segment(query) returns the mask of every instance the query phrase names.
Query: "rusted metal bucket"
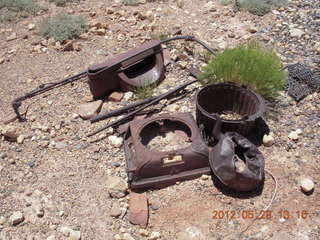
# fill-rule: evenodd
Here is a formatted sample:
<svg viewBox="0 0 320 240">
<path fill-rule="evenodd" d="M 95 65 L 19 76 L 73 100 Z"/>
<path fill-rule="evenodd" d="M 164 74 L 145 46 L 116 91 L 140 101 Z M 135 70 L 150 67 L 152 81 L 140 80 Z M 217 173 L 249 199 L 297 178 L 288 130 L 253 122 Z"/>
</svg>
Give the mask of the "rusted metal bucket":
<svg viewBox="0 0 320 240">
<path fill-rule="evenodd" d="M 219 83 L 206 86 L 197 92 L 196 99 L 196 117 L 198 126 L 202 125 L 207 136 L 211 135 L 213 127 L 216 122 L 216 117 L 212 114 L 216 113 L 220 114 L 227 111 L 239 114 L 244 117 L 239 120 L 231 120 L 221 119 L 222 124 L 221 129 L 223 133 L 228 132 L 236 132 L 246 137 L 250 135 L 255 126 L 256 121 L 263 116 L 266 110 L 266 106 L 263 98 L 258 94 L 250 90 L 243 86 L 236 85 L 231 83 Z"/>
</svg>

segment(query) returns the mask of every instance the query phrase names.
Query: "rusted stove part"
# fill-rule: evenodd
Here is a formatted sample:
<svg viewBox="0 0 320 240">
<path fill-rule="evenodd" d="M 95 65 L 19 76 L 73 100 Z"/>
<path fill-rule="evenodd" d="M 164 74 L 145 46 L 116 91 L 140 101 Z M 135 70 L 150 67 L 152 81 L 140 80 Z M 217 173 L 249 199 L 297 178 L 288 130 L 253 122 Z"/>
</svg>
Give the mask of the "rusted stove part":
<svg viewBox="0 0 320 240">
<path fill-rule="evenodd" d="M 262 183 L 264 179 L 264 157 L 257 147 L 247 139 L 235 132 L 228 132 L 224 134 L 221 133 L 221 121 L 219 115 L 214 115 L 217 120 L 212 136 L 219 142 L 213 147 L 209 149 L 209 161 L 213 174 L 225 185 L 237 191 L 251 191 L 258 188 Z M 244 163 L 241 168 L 236 168 L 236 161 L 243 161 Z"/>
<path fill-rule="evenodd" d="M 128 177 L 131 188 L 135 189 L 139 188 L 156 187 L 173 184 L 179 181 L 190 179 L 205 174 L 210 174 L 210 169 L 208 159 L 208 149 L 201 136 L 198 128 L 191 114 L 189 113 L 179 113 L 175 114 L 164 114 L 144 120 L 132 121 L 126 134 L 124 144 L 127 166 Z M 188 134 L 192 144 L 189 147 L 171 151 L 150 150 L 145 146 L 153 135 L 159 131 L 167 131 L 170 129 L 176 129 L 181 130 Z"/>
<path fill-rule="evenodd" d="M 229 132 L 234 131 L 246 137 L 248 137 L 254 129 L 256 122 L 266 111 L 266 106 L 262 97 L 258 94 L 250 90 L 245 87 L 230 83 L 219 83 L 206 86 L 199 91 L 196 96 L 196 117 L 198 126 L 203 125 L 206 134 L 211 135 L 213 127 L 216 123 L 216 119 L 213 113 L 221 114 L 224 111 L 231 111 L 244 116 L 242 120 L 227 120 L 221 119 L 222 125 L 222 132 Z"/>
<path fill-rule="evenodd" d="M 115 56 L 100 64 L 94 65 L 88 68 L 89 85 L 92 95 L 96 98 L 103 98 L 109 93 L 120 87 L 124 91 L 128 91 L 134 89 L 134 88 L 157 83 L 164 79 L 165 67 L 163 63 L 163 52 L 160 40 L 153 40 L 139 47 Z"/>
</svg>

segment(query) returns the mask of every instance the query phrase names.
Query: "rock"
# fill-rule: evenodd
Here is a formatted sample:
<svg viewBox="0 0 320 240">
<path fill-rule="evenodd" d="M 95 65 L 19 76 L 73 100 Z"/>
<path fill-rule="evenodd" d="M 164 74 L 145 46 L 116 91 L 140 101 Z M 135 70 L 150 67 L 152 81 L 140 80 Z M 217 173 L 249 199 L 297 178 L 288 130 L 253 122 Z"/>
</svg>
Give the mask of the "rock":
<svg viewBox="0 0 320 240">
<path fill-rule="evenodd" d="M 307 193 L 311 192 L 314 188 L 314 182 L 309 178 L 302 178 L 300 181 L 300 186 L 302 191 L 306 193 Z"/>
<path fill-rule="evenodd" d="M 27 25 L 29 31 L 34 30 L 36 26 L 35 24 L 31 23 L 29 25 L 28 23 L 28 27 Z"/>
<path fill-rule="evenodd" d="M 185 61 L 181 61 L 180 60 L 179 65 L 182 69 L 185 69 L 187 67 L 188 63 Z"/>
<path fill-rule="evenodd" d="M 254 26 L 250 25 L 249 24 L 246 28 L 247 31 L 251 33 L 255 33 L 259 30 Z"/>
<path fill-rule="evenodd" d="M 291 37 L 295 37 L 299 38 L 303 36 L 305 33 L 305 32 L 301 30 L 296 28 L 292 28 L 291 30 L 290 28 L 290 33 Z"/>
<path fill-rule="evenodd" d="M 9 220 L 12 226 L 13 225 L 17 225 L 22 222 L 24 221 L 24 216 L 22 212 L 18 211 L 14 212 L 10 217 Z"/>
<path fill-rule="evenodd" d="M 304 132 L 300 129 L 296 129 L 295 133 L 296 132 L 299 136 L 300 135 Z"/>
<path fill-rule="evenodd" d="M 82 119 L 86 120 L 91 118 L 95 116 L 100 110 L 102 106 L 103 102 L 102 100 L 98 100 L 93 102 L 81 104 L 79 107 L 79 109 L 78 113 Z"/>
<path fill-rule="evenodd" d="M 131 99 L 132 99 L 133 95 L 134 95 L 133 92 L 126 92 L 125 94 L 124 92 L 123 100 L 128 101 Z"/>
<path fill-rule="evenodd" d="M 110 211 L 110 216 L 115 217 L 119 217 L 121 215 L 122 211 L 119 205 L 120 204 L 113 204 L 113 205 Z"/>
<path fill-rule="evenodd" d="M 264 135 L 263 138 L 263 142 L 264 146 L 269 147 L 273 145 L 275 141 L 273 136 L 271 135 Z"/>
<path fill-rule="evenodd" d="M 33 205 L 34 212 L 35 212 L 37 216 L 41 218 L 42 217 L 44 216 L 44 210 L 41 204 L 40 203 L 36 203 L 38 204 Z"/>
<path fill-rule="evenodd" d="M 112 135 L 113 136 L 110 136 L 108 137 L 109 143 L 113 146 L 117 148 L 121 147 L 123 143 L 123 138 Z"/>
<path fill-rule="evenodd" d="M 145 229 L 140 229 L 139 232 L 140 235 L 144 237 L 145 237 L 149 236 L 149 232 Z"/>
<path fill-rule="evenodd" d="M 204 7 L 205 11 L 208 12 L 216 12 L 217 10 L 215 7 L 215 3 L 214 5 L 213 1 L 210 1 L 206 3 Z"/>
<path fill-rule="evenodd" d="M 146 227 L 148 223 L 148 202 L 147 198 L 146 193 L 139 194 L 134 192 L 130 192 L 129 212 L 129 216 L 128 216 L 130 223 L 131 223 L 135 225 L 139 225 L 143 227 Z"/>
<path fill-rule="evenodd" d="M 13 33 L 6 38 L 7 41 L 11 41 L 17 39 L 17 33 L 13 32 L 15 33 Z"/>
<path fill-rule="evenodd" d="M 0 219 L 0 225 L 4 225 L 6 222 L 6 218 L 3 216 L 1 216 Z"/>
<path fill-rule="evenodd" d="M 297 141 L 299 137 L 296 131 L 293 131 L 289 133 L 288 137 L 290 140 Z"/>
<path fill-rule="evenodd" d="M 161 235 L 160 234 L 159 232 L 152 232 L 149 238 L 147 239 L 151 240 L 155 240 L 159 239 Z"/>
<path fill-rule="evenodd" d="M 6 61 L 5 60 L 4 58 L 0 58 L 0 64 L 2 64 Z"/>
<path fill-rule="evenodd" d="M 232 33 L 228 33 L 228 37 L 231 38 L 235 38 L 237 36 L 235 34 L 231 32 Z"/>
<path fill-rule="evenodd" d="M 123 238 L 121 239 L 126 240 L 135 240 L 129 233 L 124 233 L 123 236 Z"/>
<path fill-rule="evenodd" d="M 128 186 L 126 181 L 119 177 L 115 176 L 108 176 L 107 179 L 106 183 L 106 187 L 110 196 L 114 198 L 120 198 L 124 197 L 127 193 Z"/>
<path fill-rule="evenodd" d="M 71 232 L 70 230 L 69 239 L 67 240 L 80 240 L 81 238 L 81 232 L 79 231 L 72 230 Z"/>
<path fill-rule="evenodd" d="M 17 141 L 18 135 L 19 137 L 18 130 L 16 127 L 12 126 L 6 126 L 4 127 L 3 127 L 1 132 L 3 136 L 5 136 L 6 139 L 10 141 L 15 141 L 13 142 Z"/>
<path fill-rule="evenodd" d="M 320 53 L 320 42 L 317 42 L 314 47 L 314 48 L 316 52 Z M 0 65 L 1 63 L 1 58 L 0 60 Z"/>
<path fill-rule="evenodd" d="M 152 200 L 151 205 L 150 203 L 150 207 L 154 210 L 158 210 L 161 206 L 161 202 L 158 200 Z"/>
<path fill-rule="evenodd" d="M 55 240 L 56 239 L 54 235 L 50 235 L 50 236 L 45 239 L 47 240 Z"/>
<path fill-rule="evenodd" d="M 63 51 L 73 51 L 74 50 L 73 41 L 67 41 L 65 45 L 63 45 Z"/>
<path fill-rule="evenodd" d="M 99 28 L 101 29 L 97 29 L 95 32 L 96 34 L 102 36 L 106 34 L 106 30 L 103 28 Z"/>
<path fill-rule="evenodd" d="M 17 139 L 17 143 L 22 144 L 23 143 L 25 139 L 25 135 L 19 135 Z"/>
<path fill-rule="evenodd" d="M 124 95 L 122 92 L 116 92 L 116 91 L 112 93 L 108 96 L 108 100 L 110 101 L 117 102 L 121 101 Z"/>
<path fill-rule="evenodd" d="M 114 234 L 114 240 L 123 240 L 122 236 L 120 234 L 116 234 L 115 236 Z"/>
</svg>

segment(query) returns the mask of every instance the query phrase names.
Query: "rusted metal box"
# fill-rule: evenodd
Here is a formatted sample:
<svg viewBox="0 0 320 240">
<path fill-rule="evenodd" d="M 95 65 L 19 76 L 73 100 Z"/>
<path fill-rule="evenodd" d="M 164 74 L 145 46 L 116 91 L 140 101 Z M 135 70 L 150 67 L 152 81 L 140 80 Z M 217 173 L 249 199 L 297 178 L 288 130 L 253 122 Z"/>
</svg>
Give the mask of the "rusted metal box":
<svg viewBox="0 0 320 240">
<path fill-rule="evenodd" d="M 176 182 L 197 177 L 203 174 L 211 174 L 208 158 L 208 148 L 202 138 L 195 121 L 190 113 L 178 113 L 176 114 L 163 114 L 151 118 L 140 120 L 136 120 L 130 123 L 125 139 L 124 146 L 126 157 L 128 177 L 130 186 L 132 188 L 160 187 L 176 183 Z M 171 151 L 162 151 L 162 149 L 148 149 L 147 144 L 151 139 L 157 135 L 174 129 L 185 132 L 189 136 L 190 143 L 188 147 L 183 148 Z"/>
<path fill-rule="evenodd" d="M 123 91 L 128 91 L 134 89 L 134 88 L 157 83 L 164 79 L 165 67 L 163 61 L 163 53 L 160 40 L 153 40 L 139 47 L 115 56 L 100 64 L 94 65 L 88 68 L 89 87 L 94 98 L 104 98 L 106 95 L 119 88 Z"/>
</svg>

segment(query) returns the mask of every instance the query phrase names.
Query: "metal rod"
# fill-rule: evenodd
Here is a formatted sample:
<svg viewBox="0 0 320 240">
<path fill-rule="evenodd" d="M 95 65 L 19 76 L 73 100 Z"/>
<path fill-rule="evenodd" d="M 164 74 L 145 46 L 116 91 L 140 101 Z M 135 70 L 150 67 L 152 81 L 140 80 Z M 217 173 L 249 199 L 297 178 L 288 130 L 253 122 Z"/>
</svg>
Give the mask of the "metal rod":
<svg viewBox="0 0 320 240">
<path fill-rule="evenodd" d="M 108 128 L 119 124 L 125 121 L 126 121 L 132 117 L 136 114 L 148 107 L 153 105 L 172 94 L 177 92 L 194 83 L 198 81 L 197 80 L 196 78 L 195 80 L 188 82 L 169 91 L 161 95 L 150 102 L 148 104 L 144 105 L 125 116 L 104 126 L 91 133 L 88 134 L 87 137 L 90 137 Z"/>
</svg>

